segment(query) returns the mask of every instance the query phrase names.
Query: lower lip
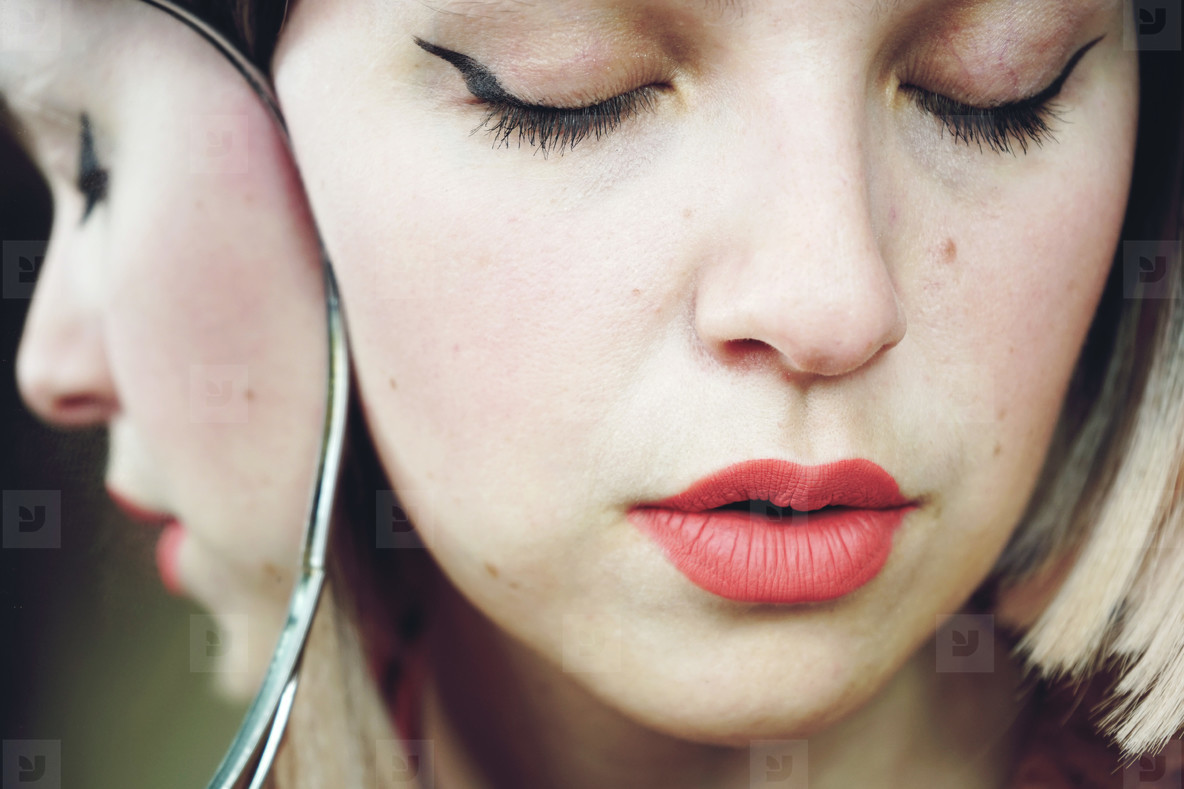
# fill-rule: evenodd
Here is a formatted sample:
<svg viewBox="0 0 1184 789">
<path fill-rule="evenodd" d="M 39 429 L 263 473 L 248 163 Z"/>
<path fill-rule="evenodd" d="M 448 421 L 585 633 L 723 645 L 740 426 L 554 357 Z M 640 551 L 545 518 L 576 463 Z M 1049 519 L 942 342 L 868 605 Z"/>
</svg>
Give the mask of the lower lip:
<svg viewBox="0 0 1184 789">
<path fill-rule="evenodd" d="M 696 585 L 716 595 L 740 602 L 785 604 L 819 602 L 844 597 L 872 580 L 884 566 L 892 549 L 893 534 L 915 505 L 888 509 L 826 509 L 792 516 L 779 521 L 738 511 L 718 510 L 694 512 L 648 507 L 634 508 L 629 514 L 630 522 L 657 542 L 674 566 Z"/>
<path fill-rule="evenodd" d="M 179 553 L 185 538 L 184 528 L 176 521 L 170 521 L 163 528 L 156 545 L 156 562 L 163 586 L 169 592 L 175 595 L 182 595 L 184 591 L 180 583 L 179 568 Z"/>
</svg>

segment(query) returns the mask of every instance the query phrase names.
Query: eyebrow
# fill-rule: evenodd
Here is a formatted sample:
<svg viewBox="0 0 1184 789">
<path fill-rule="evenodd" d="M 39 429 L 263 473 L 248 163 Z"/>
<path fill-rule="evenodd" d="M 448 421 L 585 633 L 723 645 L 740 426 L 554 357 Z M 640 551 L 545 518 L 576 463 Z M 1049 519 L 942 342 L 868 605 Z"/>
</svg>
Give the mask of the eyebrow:
<svg viewBox="0 0 1184 789">
<path fill-rule="evenodd" d="M 425 4 L 440 13 L 454 13 L 461 16 L 488 17 L 511 17 L 528 14 L 530 10 L 553 4 L 555 0 L 452 0 L 442 7 L 434 7 L 429 3 Z M 697 0 L 696 4 L 705 12 L 712 14 L 722 21 L 726 19 L 743 15 L 748 5 L 748 0 Z M 690 0 L 683 1 L 690 5 Z"/>
</svg>

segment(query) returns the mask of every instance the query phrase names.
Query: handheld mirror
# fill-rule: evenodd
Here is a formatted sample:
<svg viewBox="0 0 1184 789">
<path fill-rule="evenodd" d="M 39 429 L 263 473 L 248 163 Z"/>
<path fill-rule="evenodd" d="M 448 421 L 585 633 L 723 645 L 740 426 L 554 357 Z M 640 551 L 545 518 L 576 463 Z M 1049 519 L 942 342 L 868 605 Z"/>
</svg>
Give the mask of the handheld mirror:
<svg viewBox="0 0 1184 789">
<path fill-rule="evenodd" d="M 315 602 L 344 411 L 345 366 L 332 283 L 266 83 L 213 32 L 173 8 L 136 0 L 0 1 L 0 240 L 3 246 L 4 362 L 13 373 L 4 388 L 3 564 L 4 615 L 3 786 L 178 787 L 229 785 L 256 760 L 282 699 L 291 700 L 299 652 Z"/>
</svg>

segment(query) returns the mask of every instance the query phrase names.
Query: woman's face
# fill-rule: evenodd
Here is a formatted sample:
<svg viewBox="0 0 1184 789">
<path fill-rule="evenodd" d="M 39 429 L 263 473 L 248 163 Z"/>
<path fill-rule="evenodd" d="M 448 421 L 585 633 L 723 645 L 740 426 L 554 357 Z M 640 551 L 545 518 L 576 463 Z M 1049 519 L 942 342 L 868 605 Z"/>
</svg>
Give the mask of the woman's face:
<svg viewBox="0 0 1184 789">
<path fill-rule="evenodd" d="M 230 638 L 218 679 L 229 692 L 250 691 L 265 668 L 286 609 L 314 468 L 324 408 L 325 328 L 318 248 L 294 169 L 270 117 L 235 68 L 189 28 L 150 6 L 130 0 L 100 3 L 76 1 L 63 5 L 60 49 L 45 52 L 12 50 L 0 55 L 0 85 L 54 193 L 54 225 L 17 359 L 19 387 L 29 407 L 51 424 L 66 426 L 107 425 L 109 432 L 108 487 L 122 506 L 163 527 L 156 554 L 165 585 L 208 607 Z"/>
<path fill-rule="evenodd" d="M 575 676 L 603 701 L 658 729 L 711 743 L 819 729 L 867 700 L 983 581 L 1029 501 L 1116 247 L 1131 175 L 1137 103 L 1137 54 L 1124 47 L 1122 4 L 1111 0 L 853 3 L 564 0 L 555 3 L 302 1 L 295 6 L 275 61 L 277 85 L 316 215 L 339 275 L 362 398 L 382 462 L 426 546 L 454 586 L 502 629 Z M 760 458 L 813 466 L 864 458 L 886 470 L 910 505 L 896 529 L 857 523 L 785 537 L 806 524 L 754 516 L 747 527 L 668 517 L 670 532 L 658 540 L 634 508 L 667 499 L 721 469 Z M 532 107 L 594 107 L 579 115 Z M 676 536 L 679 519 L 697 531 Z"/>
</svg>

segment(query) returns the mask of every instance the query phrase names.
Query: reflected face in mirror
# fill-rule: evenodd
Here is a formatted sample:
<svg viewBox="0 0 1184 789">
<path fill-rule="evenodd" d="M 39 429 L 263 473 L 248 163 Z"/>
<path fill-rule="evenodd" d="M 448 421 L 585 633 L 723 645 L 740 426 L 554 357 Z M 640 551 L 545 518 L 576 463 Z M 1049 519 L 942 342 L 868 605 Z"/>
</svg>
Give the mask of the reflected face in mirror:
<svg viewBox="0 0 1184 789">
<path fill-rule="evenodd" d="M 984 579 L 1022 514 L 1042 465 L 1072 371 L 1110 270 L 1127 201 L 1137 116 L 1137 56 L 1123 46 L 1122 3 L 779 3 L 613 2 L 413 2 L 305 0 L 294 6 L 274 61 L 277 89 L 321 230 L 339 277 L 359 384 L 380 457 L 429 550 L 463 597 L 499 626 L 488 643 L 525 642 L 540 676 L 582 684 L 596 699 L 660 731 L 703 742 L 737 744 L 755 736 L 818 732 L 869 701 L 890 680 L 936 682 L 920 646 Z M 765 528 L 748 531 L 685 516 L 696 503 L 665 500 L 732 464 L 768 457 L 812 466 L 859 457 L 890 473 L 913 508 L 889 538 Z M 726 501 L 770 499 L 759 479 L 722 482 Z M 567 651 L 572 622 L 588 646 Z M 660 502 L 666 520 L 636 510 Z"/>
<path fill-rule="evenodd" d="M 52 233 L 19 350 L 16 375 L 25 401 L 45 422 L 63 427 L 106 425 L 110 434 L 105 483 L 124 510 L 160 531 L 156 555 L 164 586 L 196 600 L 216 616 L 239 662 L 215 673 L 227 692 L 253 691 L 266 665 L 285 612 L 297 564 L 323 422 L 326 362 L 324 306 L 319 252 L 298 180 L 274 121 L 249 85 L 228 61 L 186 25 L 139 1 L 63 2 L 60 49 L 46 52 L 13 50 L 0 53 L 0 88 L 27 145 L 50 185 L 54 202 Z"/>
</svg>

